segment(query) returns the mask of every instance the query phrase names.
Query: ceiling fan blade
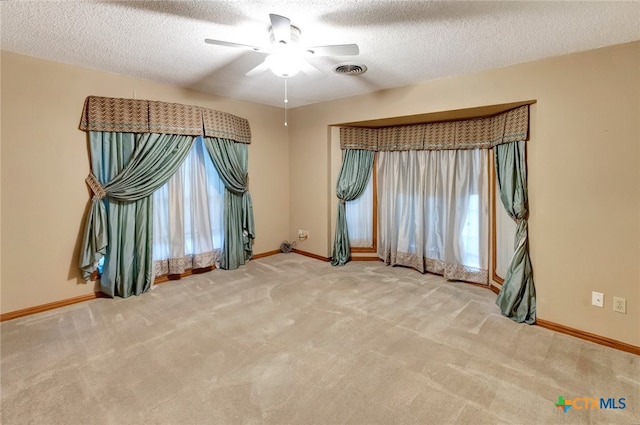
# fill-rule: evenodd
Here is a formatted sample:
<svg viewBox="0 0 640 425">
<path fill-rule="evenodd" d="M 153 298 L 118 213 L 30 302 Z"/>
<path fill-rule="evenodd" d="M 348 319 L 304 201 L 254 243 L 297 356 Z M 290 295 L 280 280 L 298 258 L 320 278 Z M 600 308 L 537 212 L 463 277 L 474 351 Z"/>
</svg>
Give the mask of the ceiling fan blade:
<svg viewBox="0 0 640 425">
<path fill-rule="evenodd" d="M 332 45 L 322 46 L 308 47 L 304 49 L 310 52 L 314 56 L 353 56 L 359 54 L 359 48 L 357 44 L 343 44 L 341 45 Z"/>
<path fill-rule="evenodd" d="M 248 71 L 245 75 L 249 77 L 257 75 L 266 71 L 270 69 L 269 62 L 266 60 L 261 63 L 252 69 Z"/>
<path fill-rule="evenodd" d="M 300 64 L 300 70 L 305 74 L 312 77 L 318 77 L 323 75 L 323 73 L 315 67 L 307 62 L 301 59 Z"/>
<path fill-rule="evenodd" d="M 272 29 L 276 43 L 282 43 L 287 44 L 290 42 L 291 30 L 291 24 L 289 19 L 285 17 L 279 15 L 273 14 L 269 14 L 270 17 Z"/>
<path fill-rule="evenodd" d="M 272 52 L 268 49 L 260 47 L 230 42 L 220 40 L 210 39 L 205 39 L 205 43 L 210 44 L 242 49 L 244 50 L 253 51 L 261 53 L 269 53 Z"/>
</svg>

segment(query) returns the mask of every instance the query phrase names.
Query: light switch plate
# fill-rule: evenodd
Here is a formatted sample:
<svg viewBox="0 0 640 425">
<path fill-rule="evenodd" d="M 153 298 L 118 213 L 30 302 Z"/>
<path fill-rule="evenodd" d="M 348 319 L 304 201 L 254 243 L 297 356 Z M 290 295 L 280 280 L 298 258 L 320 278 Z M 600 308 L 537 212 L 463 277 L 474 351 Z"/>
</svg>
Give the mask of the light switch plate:
<svg viewBox="0 0 640 425">
<path fill-rule="evenodd" d="M 604 307 L 604 294 L 602 293 L 597 292 L 593 291 L 592 294 L 592 305 L 600 307 Z"/>
</svg>

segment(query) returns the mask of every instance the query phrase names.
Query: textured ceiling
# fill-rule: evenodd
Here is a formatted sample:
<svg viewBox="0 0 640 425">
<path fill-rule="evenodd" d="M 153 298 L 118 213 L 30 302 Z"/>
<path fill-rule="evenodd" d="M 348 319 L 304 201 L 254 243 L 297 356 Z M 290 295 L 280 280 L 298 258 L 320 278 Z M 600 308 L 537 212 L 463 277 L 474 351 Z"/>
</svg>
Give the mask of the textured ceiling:
<svg viewBox="0 0 640 425">
<path fill-rule="evenodd" d="M 262 1 L 231 0 L 227 1 L 1 1 L 1 49 L 37 57 L 152 80 L 238 99 L 279 106 L 283 105 L 283 80 L 269 72 L 248 78 L 245 73 L 263 61 L 264 56 L 258 53 L 204 44 L 204 38 L 211 38 L 252 45 L 268 46 L 269 12 L 286 16 L 302 31 L 301 44 L 309 46 L 318 45 L 356 43 L 360 46 L 360 56 L 309 58 L 309 62 L 322 72 L 317 77 L 299 74 L 289 79 L 289 106 L 293 107 L 395 87 L 581 51 L 640 39 L 640 2 L 514 1 L 414 1 L 364 0 L 356 1 L 298 0 Z M 335 64 L 356 62 L 368 66 L 368 71 L 360 76 L 337 75 L 331 71 Z"/>
</svg>

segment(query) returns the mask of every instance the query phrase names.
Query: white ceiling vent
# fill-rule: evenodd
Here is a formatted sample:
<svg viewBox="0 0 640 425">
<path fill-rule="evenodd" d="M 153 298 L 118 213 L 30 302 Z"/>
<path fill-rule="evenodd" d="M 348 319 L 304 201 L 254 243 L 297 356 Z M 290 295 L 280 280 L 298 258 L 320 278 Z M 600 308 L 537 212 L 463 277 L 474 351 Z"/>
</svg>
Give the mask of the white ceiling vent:
<svg viewBox="0 0 640 425">
<path fill-rule="evenodd" d="M 367 71 L 367 67 L 362 64 L 358 64 L 350 63 L 348 64 L 339 64 L 333 68 L 333 72 L 338 73 L 336 74 L 350 75 L 354 76 L 363 74 Z"/>
</svg>

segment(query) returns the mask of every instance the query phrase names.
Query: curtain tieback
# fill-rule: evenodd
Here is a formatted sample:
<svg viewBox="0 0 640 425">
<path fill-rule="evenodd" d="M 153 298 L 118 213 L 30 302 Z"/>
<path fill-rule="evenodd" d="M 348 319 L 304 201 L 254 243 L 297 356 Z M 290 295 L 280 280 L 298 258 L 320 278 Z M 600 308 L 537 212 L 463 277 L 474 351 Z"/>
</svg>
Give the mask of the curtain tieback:
<svg viewBox="0 0 640 425">
<path fill-rule="evenodd" d="M 88 185 L 91 189 L 94 195 L 95 196 L 99 199 L 103 199 L 106 195 L 106 193 L 103 187 L 97 179 L 92 173 L 89 173 L 89 174 L 85 180 Z"/>
<path fill-rule="evenodd" d="M 342 199 L 339 199 L 340 204 L 346 205 L 346 200 Z"/>
</svg>

